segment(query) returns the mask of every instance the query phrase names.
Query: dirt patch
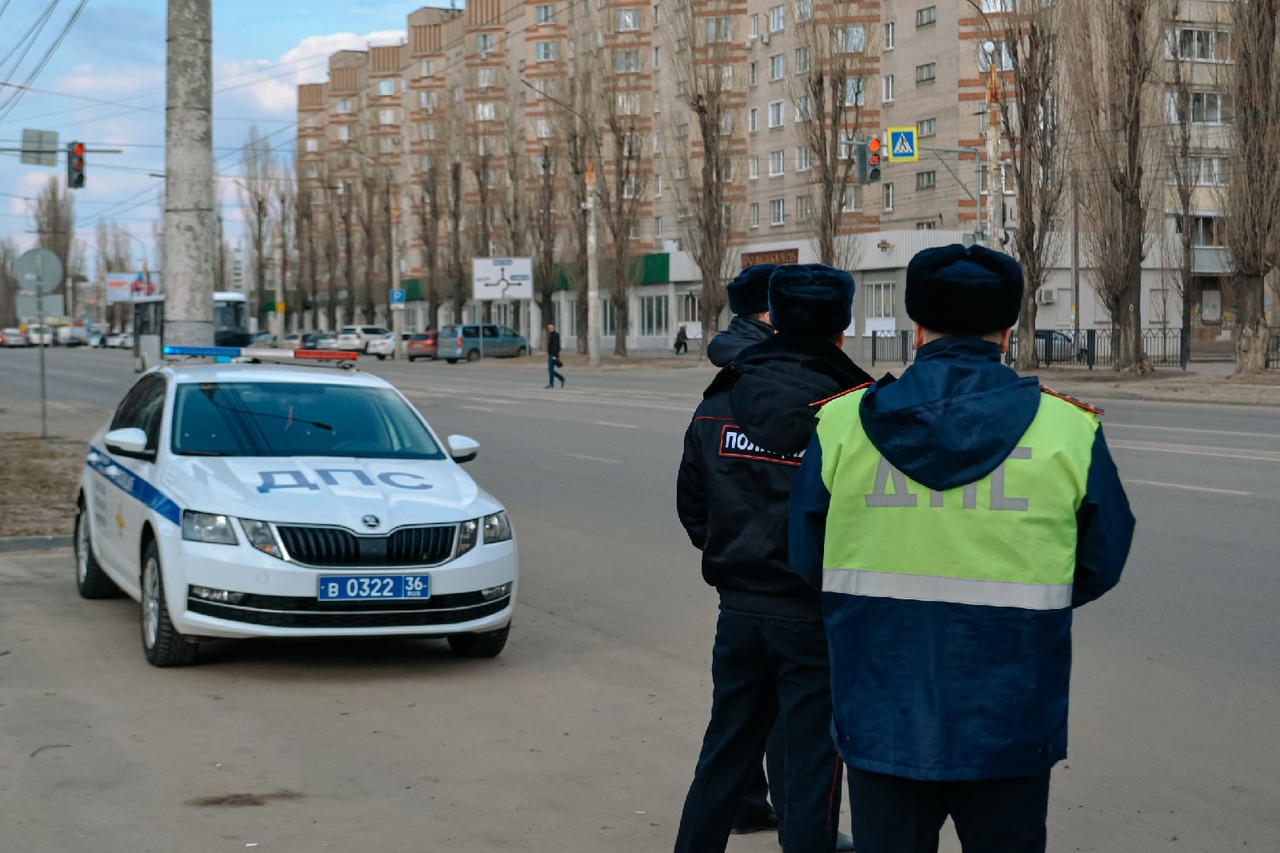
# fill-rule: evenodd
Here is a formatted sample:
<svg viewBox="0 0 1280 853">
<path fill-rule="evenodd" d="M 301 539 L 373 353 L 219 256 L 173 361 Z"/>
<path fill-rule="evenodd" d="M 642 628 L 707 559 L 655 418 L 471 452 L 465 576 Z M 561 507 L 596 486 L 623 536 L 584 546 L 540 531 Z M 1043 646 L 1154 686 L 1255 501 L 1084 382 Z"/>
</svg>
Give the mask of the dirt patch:
<svg viewBox="0 0 1280 853">
<path fill-rule="evenodd" d="M 3 432 L 0 436 L 0 494 L 4 507 L 0 515 L 0 537 L 23 536 L 71 535 L 74 526 L 75 500 L 80 472 L 84 464 L 86 444 L 82 441 L 54 438 L 43 440 L 33 433 Z"/>
<path fill-rule="evenodd" d="M 200 807 L 239 807 L 262 806 L 274 801 L 293 800 L 305 799 L 306 795 L 302 793 L 288 790 L 282 790 L 268 793 L 241 793 L 197 798 L 186 801 L 185 805 Z"/>
</svg>

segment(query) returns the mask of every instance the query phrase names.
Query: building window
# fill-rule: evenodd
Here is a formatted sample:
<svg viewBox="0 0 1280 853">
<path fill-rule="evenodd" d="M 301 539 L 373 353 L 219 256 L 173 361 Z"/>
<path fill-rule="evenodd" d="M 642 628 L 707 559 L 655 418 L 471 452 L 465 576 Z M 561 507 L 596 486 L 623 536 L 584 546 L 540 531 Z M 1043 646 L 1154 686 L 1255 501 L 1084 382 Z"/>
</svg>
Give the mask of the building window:
<svg viewBox="0 0 1280 853">
<path fill-rule="evenodd" d="M 1192 92 L 1190 98 L 1191 115 L 1190 119 L 1192 123 L 1217 124 L 1223 123 L 1229 114 L 1228 109 L 1230 100 L 1227 96 L 1212 92 Z M 1171 92 L 1169 96 L 1171 111 L 1171 119 L 1176 123 L 1176 113 L 1172 111 L 1173 101 L 1174 96 Z"/>
<path fill-rule="evenodd" d="M 1233 58 L 1231 52 L 1231 36 L 1229 32 L 1223 31 L 1188 28 L 1181 28 L 1169 34 L 1166 45 L 1166 58 L 1200 62 L 1230 62 Z M 1173 55 L 1176 44 L 1176 57 Z"/>
<path fill-rule="evenodd" d="M 491 121 L 495 120 L 496 114 L 496 109 L 495 102 L 480 102 L 476 103 L 476 119 L 479 121 Z"/>
<path fill-rule="evenodd" d="M 809 47 L 802 47 L 795 50 L 795 64 L 797 73 L 807 73 L 811 67 L 811 53 Z"/>
<path fill-rule="evenodd" d="M 811 100 L 808 95 L 801 95 L 796 98 L 795 114 L 795 118 L 797 122 L 808 121 L 812 119 L 812 111 Z"/>
<path fill-rule="evenodd" d="M 916 222 L 916 230 L 936 230 L 937 220 L 930 219 L 928 220 Z"/>
<path fill-rule="evenodd" d="M 542 41 L 535 44 L 535 54 L 537 62 L 549 62 L 556 60 L 556 46 L 554 42 L 546 41 Z"/>
<path fill-rule="evenodd" d="M 760 209 L 758 203 L 752 202 L 749 206 L 749 227 L 753 229 L 758 228 L 760 223 Z"/>
<path fill-rule="evenodd" d="M 615 308 L 608 296 L 602 296 L 600 300 L 601 333 L 602 337 L 615 336 L 617 332 L 617 321 Z"/>
<path fill-rule="evenodd" d="M 847 25 L 836 29 L 836 48 L 837 52 L 853 53 L 862 51 L 865 46 L 865 31 L 862 25 Z"/>
<path fill-rule="evenodd" d="M 485 33 L 476 35 L 476 51 L 479 53 L 485 53 L 493 51 L 494 47 L 494 35 L 490 33 Z"/>
<path fill-rule="evenodd" d="M 491 88 L 495 82 L 495 75 L 496 69 L 490 68 L 482 68 L 476 70 L 476 75 L 477 87 L 481 89 Z"/>
<path fill-rule="evenodd" d="M 621 32 L 635 31 L 639 30 L 639 9 L 619 9 L 616 14 L 617 30 Z"/>
<path fill-rule="evenodd" d="M 652 296 L 640 296 L 641 327 L 639 332 L 643 336 L 666 336 L 668 332 L 668 298 L 665 294 Z"/>
<path fill-rule="evenodd" d="M 538 24 L 544 24 L 552 22 L 555 16 L 553 5 L 539 5 L 535 7 L 535 22 Z"/>
<path fill-rule="evenodd" d="M 654 236 L 655 240 L 663 239 L 663 218 L 660 216 L 654 216 Z"/>
<path fill-rule="evenodd" d="M 1195 216 L 1192 225 L 1193 232 L 1192 241 L 1193 245 L 1202 247 L 1226 245 L 1225 238 L 1225 231 L 1222 219 L 1212 216 Z"/>
<path fill-rule="evenodd" d="M 436 61 L 433 59 L 423 59 L 420 63 L 420 76 L 425 77 L 433 77 L 436 72 Z"/>
<path fill-rule="evenodd" d="M 345 114 L 351 112 L 351 103 L 349 98 L 343 98 L 336 101 L 335 110 L 338 114 Z"/>
<path fill-rule="evenodd" d="M 752 60 L 748 65 L 748 74 L 749 84 L 752 88 L 758 85 L 758 62 Z"/>
<path fill-rule="evenodd" d="M 994 49 L 993 53 L 988 53 L 981 45 L 978 49 L 978 61 L 979 69 L 982 73 L 986 73 L 990 70 L 993 58 L 996 63 L 996 71 L 1007 71 L 1013 69 L 1012 58 L 1007 43 L 1002 40 L 993 41 Z"/>
<path fill-rule="evenodd" d="M 808 221 L 812 216 L 812 202 L 810 197 L 806 195 L 797 197 L 796 202 L 796 217 L 797 221 Z"/>
<path fill-rule="evenodd" d="M 845 106 L 863 106 L 865 101 L 865 82 L 863 78 L 850 78 L 845 80 L 845 93 L 844 102 Z"/>
<path fill-rule="evenodd" d="M 732 41 L 732 19 L 728 17 L 716 17 L 707 19 L 706 25 L 707 43 L 719 43 Z"/>
<path fill-rule="evenodd" d="M 435 109 L 437 105 L 437 93 L 433 91 L 424 91 L 419 93 L 419 107 L 430 111 Z"/>
<path fill-rule="evenodd" d="M 656 4 L 653 7 L 653 25 L 656 29 L 661 24 L 661 6 Z"/>
<path fill-rule="evenodd" d="M 769 152 L 769 177 L 777 177 L 783 175 L 785 168 L 785 151 L 780 149 Z"/>
<path fill-rule="evenodd" d="M 689 123 L 681 123 L 676 126 L 676 136 L 682 138 L 687 138 L 689 134 Z"/>
<path fill-rule="evenodd" d="M 395 94 L 395 81 L 391 79 L 383 79 L 378 81 L 377 86 L 377 94 L 380 96 L 387 96 Z"/>
<path fill-rule="evenodd" d="M 662 151 L 662 140 L 663 138 L 662 131 L 658 130 L 653 132 L 653 154 L 660 154 Z"/>
<path fill-rule="evenodd" d="M 1228 182 L 1229 162 L 1227 158 L 1219 156 L 1193 156 L 1187 158 L 1183 169 L 1189 185 L 1208 186 L 1225 186 Z M 1176 185 L 1177 179 L 1171 166 L 1169 180 L 1170 185 Z"/>
<path fill-rule="evenodd" d="M 617 95 L 617 109 L 619 115 L 634 116 L 640 114 L 640 94 L 633 92 L 628 93 L 624 92 Z"/>
<path fill-rule="evenodd" d="M 936 62 L 933 62 L 916 66 L 916 81 L 918 84 L 923 83 L 932 83 L 936 78 Z"/>
<path fill-rule="evenodd" d="M 419 125 L 419 135 L 422 140 L 432 140 L 436 139 L 437 130 L 435 122 L 424 122 Z"/>
<path fill-rule="evenodd" d="M 796 5 L 796 21 L 803 22 L 809 21 L 812 17 L 812 0 L 797 0 Z"/>
<path fill-rule="evenodd" d="M 883 46 L 882 50 L 886 51 L 893 50 L 895 46 L 895 22 L 888 22 L 883 25 Z"/>
<path fill-rule="evenodd" d="M 748 131 L 753 133 L 758 131 L 759 127 L 758 116 L 758 107 L 751 107 L 748 111 Z"/>
<path fill-rule="evenodd" d="M 309 138 L 304 141 L 304 150 L 308 153 L 314 153 L 318 152 L 319 148 L 318 140 L 313 138 Z M 340 127 L 339 130 L 345 130 L 345 127 Z"/>
<path fill-rule="evenodd" d="M 933 24 L 937 21 L 937 10 L 936 6 L 929 6 L 917 10 L 916 15 L 916 26 L 921 27 Z"/>
<path fill-rule="evenodd" d="M 847 184 L 842 188 L 841 199 L 841 207 L 844 212 L 855 212 L 861 209 L 861 195 L 862 187 L 859 185 L 851 185 Z"/>
<path fill-rule="evenodd" d="M 535 132 L 538 139 L 547 139 L 552 137 L 552 126 L 550 120 L 546 118 L 537 118 L 535 121 Z"/>
<path fill-rule="evenodd" d="M 683 159 L 676 162 L 676 172 L 675 176 L 678 181 L 684 181 L 688 179 L 688 164 Z"/>
<path fill-rule="evenodd" d="M 886 103 L 891 103 L 894 99 L 894 75 L 890 74 L 883 77 L 883 91 L 882 100 Z"/>
<path fill-rule="evenodd" d="M 769 128 L 778 128 L 783 126 L 785 122 L 785 101 L 771 101 L 768 106 L 768 124 Z"/>
<path fill-rule="evenodd" d="M 779 226 L 785 224 L 785 199 L 770 199 L 770 216 L 771 226 Z"/>
<path fill-rule="evenodd" d="M 930 170 L 928 171 L 918 172 L 916 176 L 916 190 L 932 189 L 936 187 L 936 171 Z"/>
<path fill-rule="evenodd" d="M 720 124 L 720 131 L 722 135 L 729 136 L 733 134 L 735 119 L 735 113 L 731 110 L 727 110 L 722 114 Z"/>
<path fill-rule="evenodd" d="M 800 146 L 796 148 L 796 165 L 795 167 L 797 172 L 803 172 L 811 170 L 812 166 L 812 149 L 807 146 Z"/>
<path fill-rule="evenodd" d="M 866 285 L 866 319 L 891 319 L 895 317 L 894 302 L 894 282 L 874 282 Z"/>
<path fill-rule="evenodd" d="M 770 80 L 773 81 L 781 80 L 785 75 L 785 61 L 782 53 L 773 55 L 769 58 L 770 72 Z"/>
<path fill-rule="evenodd" d="M 617 73 L 638 73 L 640 69 L 639 50 L 620 50 L 615 53 L 615 69 Z"/>
<path fill-rule="evenodd" d="M 1013 0 L 981 0 L 980 4 L 980 8 L 983 13 L 989 14 L 1005 12 L 1009 12 L 1013 10 Z"/>
<path fill-rule="evenodd" d="M 748 180 L 756 180 L 759 176 L 759 159 L 758 155 L 748 155 Z"/>
<path fill-rule="evenodd" d="M 758 38 L 760 34 L 759 21 L 759 14 L 751 14 L 749 20 L 749 37 L 753 39 Z"/>
<path fill-rule="evenodd" d="M 660 47 L 654 47 L 652 53 L 652 68 L 655 72 L 661 68 L 661 62 Z"/>
<path fill-rule="evenodd" d="M 769 27 L 771 33 L 781 32 L 784 28 L 785 16 L 784 6 L 778 5 L 771 8 L 769 12 Z"/>
<path fill-rule="evenodd" d="M 917 137 L 930 137 L 936 135 L 936 116 L 917 121 Z"/>
<path fill-rule="evenodd" d="M 394 109 L 380 109 L 378 113 L 379 124 L 384 125 L 394 125 L 398 123 L 397 116 L 397 111 Z"/>
<path fill-rule="evenodd" d="M 890 182 L 882 185 L 883 190 L 884 210 L 891 211 L 894 209 L 894 184 Z"/>
<path fill-rule="evenodd" d="M 661 198 L 663 188 L 662 181 L 662 174 L 654 174 L 654 185 L 655 189 L 654 194 L 654 198 Z"/>
<path fill-rule="evenodd" d="M 394 149 L 392 139 L 387 137 L 380 137 L 378 140 L 378 149 L 379 153 L 386 154 L 392 153 Z"/>
<path fill-rule="evenodd" d="M 350 126 L 346 125 L 339 125 L 337 128 L 337 137 L 338 141 L 345 143 L 349 141 L 350 137 Z M 308 142 L 314 142 L 314 140 L 308 140 Z M 314 149 L 308 148 L 309 151 Z"/>
</svg>

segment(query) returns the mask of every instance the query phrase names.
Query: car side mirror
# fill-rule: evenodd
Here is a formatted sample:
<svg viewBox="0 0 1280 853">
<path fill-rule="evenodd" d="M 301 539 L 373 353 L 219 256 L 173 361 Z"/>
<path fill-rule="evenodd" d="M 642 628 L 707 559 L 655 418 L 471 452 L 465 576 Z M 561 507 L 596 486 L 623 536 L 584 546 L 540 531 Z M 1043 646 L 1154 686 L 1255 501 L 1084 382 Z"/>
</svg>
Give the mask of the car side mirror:
<svg viewBox="0 0 1280 853">
<path fill-rule="evenodd" d="M 146 459 L 154 459 L 155 453 L 147 450 L 147 437 L 145 431 L 139 428 L 123 428 L 109 431 L 104 437 L 104 442 L 108 450 L 127 457 Z"/>
<path fill-rule="evenodd" d="M 472 438 L 460 435 L 449 435 L 446 440 L 448 444 L 452 460 L 459 464 L 465 463 L 474 460 L 477 456 L 480 444 Z"/>
</svg>

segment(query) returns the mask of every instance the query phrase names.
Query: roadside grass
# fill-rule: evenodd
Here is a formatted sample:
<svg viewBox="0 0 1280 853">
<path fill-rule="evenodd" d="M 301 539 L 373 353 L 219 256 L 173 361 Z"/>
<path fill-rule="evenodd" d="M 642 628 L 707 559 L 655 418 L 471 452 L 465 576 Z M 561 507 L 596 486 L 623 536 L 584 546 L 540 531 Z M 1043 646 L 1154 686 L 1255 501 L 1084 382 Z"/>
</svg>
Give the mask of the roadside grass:
<svg viewBox="0 0 1280 853">
<path fill-rule="evenodd" d="M 84 462 L 85 442 L 59 438 L 40 439 L 38 435 L 21 432 L 0 432 L 0 537 L 59 535 L 71 535 L 74 527 L 75 499 L 79 475 Z"/>
</svg>

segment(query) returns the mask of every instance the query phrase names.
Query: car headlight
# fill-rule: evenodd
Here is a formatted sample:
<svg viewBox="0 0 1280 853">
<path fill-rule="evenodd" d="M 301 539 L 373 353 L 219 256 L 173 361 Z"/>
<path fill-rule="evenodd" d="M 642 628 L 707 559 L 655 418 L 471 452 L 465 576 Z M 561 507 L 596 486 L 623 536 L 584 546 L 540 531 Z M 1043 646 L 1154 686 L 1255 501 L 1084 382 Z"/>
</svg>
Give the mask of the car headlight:
<svg viewBox="0 0 1280 853">
<path fill-rule="evenodd" d="M 283 550 L 271 527 L 267 522 L 254 520 L 241 519 L 241 523 L 244 529 L 250 545 L 261 552 L 277 558 L 283 559 Z"/>
<path fill-rule="evenodd" d="M 478 541 L 480 529 L 480 522 L 477 520 L 468 520 L 459 524 L 458 541 L 455 557 L 460 557 L 474 548 Z"/>
<path fill-rule="evenodd" d="M 237 545 L 238 541 L 228 516 L 184 510 L 181 517 L 182 536 L 184 540 L 217 544 Z"/>
<path fill-rule="evenodd" d="M 513 537 L 509 520 L 505 512 L 499 512 L 483 517 L 483 543 L 490 544 L 509 540 Z"/>
</svg>

